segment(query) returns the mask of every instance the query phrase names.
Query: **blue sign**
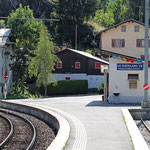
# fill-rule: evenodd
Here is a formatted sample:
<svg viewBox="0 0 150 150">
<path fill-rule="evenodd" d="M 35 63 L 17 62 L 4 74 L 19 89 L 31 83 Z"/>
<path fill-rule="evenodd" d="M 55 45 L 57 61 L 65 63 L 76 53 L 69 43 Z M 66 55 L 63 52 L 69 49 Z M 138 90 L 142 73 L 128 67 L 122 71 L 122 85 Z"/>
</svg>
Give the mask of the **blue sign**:
<svg viewBox="0 0 150 150">
<path fill-rule="evenodd" d="M 136 71 L 140 70 L 138 71 L 143 70 L 143 64 L 131 64 L 123 63 L 125 64 L 118 63 L 117 66 L 117 70 L 125 70 Z"/>
</svg>

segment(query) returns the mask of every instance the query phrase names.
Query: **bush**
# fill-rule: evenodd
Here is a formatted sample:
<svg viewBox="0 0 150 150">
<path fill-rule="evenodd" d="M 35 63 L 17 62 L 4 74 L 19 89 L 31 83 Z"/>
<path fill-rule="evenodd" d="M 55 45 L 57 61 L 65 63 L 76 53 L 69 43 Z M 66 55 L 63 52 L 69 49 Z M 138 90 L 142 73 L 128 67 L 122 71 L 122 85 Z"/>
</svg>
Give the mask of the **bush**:
<svg viewBox="0 0 150 150">
<path fill-rule="evenodd" d="M 83 94 L 87 92 L 88 90 L 88 81 L 86 80 L 64 80 L 62 81 L 57 81 L 57 85 L 55 87 L 52 82 L 51 84 L 50 82 L 50 85 L 48 85 L 48 95 L 62 95 L 77 94 Z"/>
<path fill-rule="evenodd" d="M 98 89 L 99 93 L 104 93 L 104 82 L 104 81 L 100 83 L 102 84 L 100 84 Z"/>
</svg>

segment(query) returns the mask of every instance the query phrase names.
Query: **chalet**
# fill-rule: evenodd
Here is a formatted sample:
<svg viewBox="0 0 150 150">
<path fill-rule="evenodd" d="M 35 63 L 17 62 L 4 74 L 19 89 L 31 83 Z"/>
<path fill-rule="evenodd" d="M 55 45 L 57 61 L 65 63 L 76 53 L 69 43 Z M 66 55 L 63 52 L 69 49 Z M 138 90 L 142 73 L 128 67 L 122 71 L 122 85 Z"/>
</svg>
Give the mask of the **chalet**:
<svg viewBox="0 0 150 150">
<path fill-rule="evenodd" d="M 144 98 L 144 92 L 143 88 L 144 82 L 144 45 L 145 29 L 145 25 L 142 23 L 138 21 L 133 19 L 129 19 L 116 25 L 102 31 L 98 33 L 97 34 L 96 36 L 100 38 L 100 42 L 99 49 L 96 50 L 96 53 L 102 57 L 106 57 L 106 55 L 109 59 L 109 96 L 108 98 L 109 102 L 130 103 L 137 103 L 141 102 Z M 149 43 L 149 48 L 150 46 L 150 41 Z M 150 82 L 150 78 L 149 76 L 149 80 Z"/>
<path fill-rule="evenodd" d="M 88 53 L 81 51 L 68 48 L 56 53 L 57 55 L 60 59 L 59 63 L 58 61 L 55 67 L 55 71 L 53 72 L 53 76 L 54 76 L 56 80 L 88 80 L 88 87 L 89 89 L 94 88 L 98 88 L 100 83 L 102 82 L 104 77 L 103 72 L 104 69 L 108 68 L 108 61 L 103 60 Z"/>
<path fill-rule="evenodd" d="M 7 45 L 11 43 L 8 43 L 8 38 L 11 31 L 10 29 L 0 29 L 0 99 L 4 98 L 3 97 L 4 89 L 4 85 L 5 81 L 4 83 L 5 67 L 7 70 L 7 76 L 8 74 L 7 85 L 6 83 L 7 87 L 7 92 L 11 91 L 10 90 L 10 86 L 12 79 L 12 71 L 10 69 L 9 64 L 11 63 L 10 58 L 8 54 L 12 53 L 11 52 L 11 48 Z"/>
</svg>

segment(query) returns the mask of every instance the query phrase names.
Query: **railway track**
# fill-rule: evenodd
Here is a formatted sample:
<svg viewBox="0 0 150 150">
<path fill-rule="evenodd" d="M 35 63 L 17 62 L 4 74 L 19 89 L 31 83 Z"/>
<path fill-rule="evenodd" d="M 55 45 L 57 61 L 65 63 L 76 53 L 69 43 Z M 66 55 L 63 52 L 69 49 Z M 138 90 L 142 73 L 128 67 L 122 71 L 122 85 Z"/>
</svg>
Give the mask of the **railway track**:
<svg viewBox="0 0 150 150">
<path fill-rule="evenodd" d="M 12 149 L 17 150 L 17 149 L 19 150 L 23 149 L 28 150 L 32 149 L 35 143 L 37 132 L 36 134 L 36 130 L 33 124 L 26 118 L 20 115 L 10 112 L 2 110 L 0 110 L 0 117 L 6 120 L 10 129 L 10 131 L 8 135 L 0 144 L 0 149 L 8 150 Z"/>
<path fill-rule="evenodd" d="M 141 133 L 149 148 L 150 150 L 150 120 L 146 120 L 140 119 L 139 120 L 135 120 L 135 122 L 137 126 L 139 129 L 139 130 Z"/>
<path fill-rule="evenodd" d="M 6 137 L 4 137 L 4 139 L 2 140 L 2 142 L 0 143 L 0 149 L 2 149 L 4 145 L 6 145 L 9 140 L 12 136 L 14 131 L 14 127 L 13 124 L 11 120 L 4 116 L 3 115 L 0 115 L 0 118 L 4 119 L 7 123 L 9 128 L 9 132 L 8 132 L 8 135 L 6 134 Z M 3 135 L 2 136 L 3 136 Z M 5 135 L 4 135 L 5 136 Z"/>
<path fill-rule="evenodd" d="M 150 133 L 150 127 L 144 122 L 146 121 L 143 121 L 142 117 L 141 120 L 142 123 L 149 133 Z"/>
</svg>

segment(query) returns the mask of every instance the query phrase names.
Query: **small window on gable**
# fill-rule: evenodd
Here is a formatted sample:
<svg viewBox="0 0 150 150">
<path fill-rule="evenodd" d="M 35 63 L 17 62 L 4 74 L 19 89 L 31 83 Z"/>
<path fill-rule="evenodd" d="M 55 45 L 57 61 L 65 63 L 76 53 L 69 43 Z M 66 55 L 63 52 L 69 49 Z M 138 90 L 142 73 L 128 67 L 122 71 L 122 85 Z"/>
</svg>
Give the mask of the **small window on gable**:
<svg viewBox="0 0 150 150">
<path fill-rule="evenodd" d="M 139 26 L 134 26 L 134 30 L 135 32 L 139 32 Z"/>
<path fill-rule="evenodd" d="M 95 62 L 95 69 L 101 69 L 101 63 L 99 62 Z"/>
<path fill-rule="evenodd" d="M 80 69 L 80 62 L 75 62 L 75 69 Z"/>
<path fill-rule="evenodd" d="M 61 69 L 62 67 L 62 62 L 57 62 L 56 67 L 57 69 Z"/>
<path fill-rule="evenodd" d="M 121 32 L 126 32 L 126 26 L 121 26 Z"/>
</svg>

